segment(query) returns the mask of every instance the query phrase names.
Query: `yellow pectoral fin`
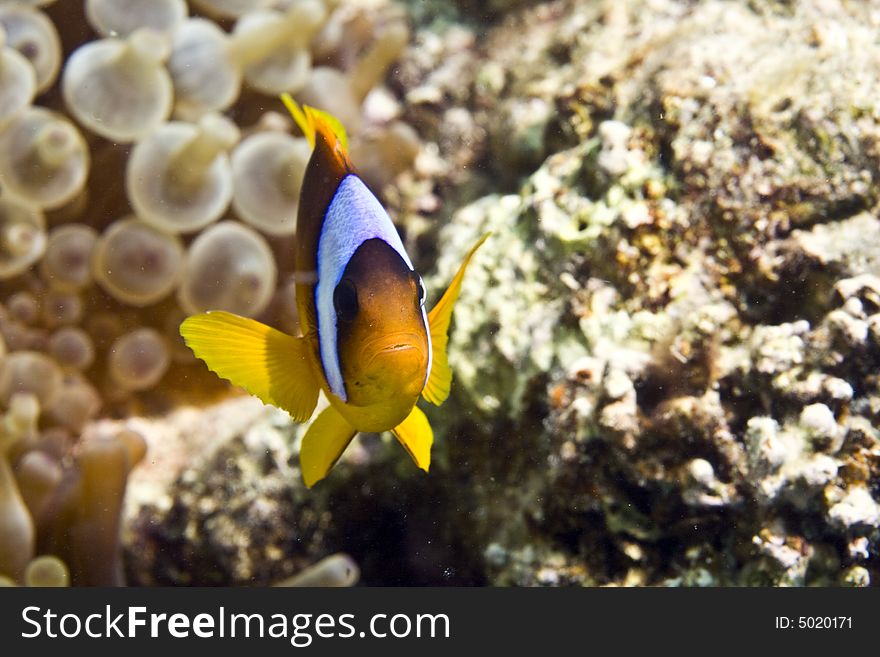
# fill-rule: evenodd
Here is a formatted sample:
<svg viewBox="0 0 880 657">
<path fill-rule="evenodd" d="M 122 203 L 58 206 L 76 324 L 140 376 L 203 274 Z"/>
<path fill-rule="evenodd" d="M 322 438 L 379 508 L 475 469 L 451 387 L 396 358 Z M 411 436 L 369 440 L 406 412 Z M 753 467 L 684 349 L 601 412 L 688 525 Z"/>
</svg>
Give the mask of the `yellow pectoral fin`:
<svg viewBox="0 0 880 657">
<path fill-rule="evenodd" d="M 310 417 L 316 406 L 319 388 L 308 362 L 306 341 L 283 333 L 254 320 L 222 311 L 215 311 L 189 317 L 181 324 L 180 333 L 197 357 L 203 360 L 212 371 L 267 403 L 285 409 L 297 422 L 304 422 Z"/>
<path fill-rule="evenodd" d="M 413 407 L 412 411 L 403 422 L 392 430 L 398 441 L 402 444 L 418 467 L 427 472 L 430 465 L 430 453 L 433 440 L 433 431 L 424 413 L 417 407 Z"/>
<path fill-rule="evenodd" d="M 422 394 L 427 401 L 436 405 L 442 404 L 448 397 L 450 390 L 452 375 L 447 356 L 448 331 L 454 305 L 459 295 L 465 271 L 477 249 L 478 249 L 492 233 L 485 233 L 471 249 L 464 259 L 452 281 L 444 294 L 428 315 L 428 320 L 432 344 L 432 368 L 426 385 Z"/>
<path fill-rule="evenodd" d="M 331 406 L 323 410 L 309 427 L 302 441 L 300 449 L 300 465 L 305 485 L 310 488 L 317 482 L 324 478 L 337 461 L 356 433 L 356 429 L 345 420 L 336 409 Z"/>
</svg>

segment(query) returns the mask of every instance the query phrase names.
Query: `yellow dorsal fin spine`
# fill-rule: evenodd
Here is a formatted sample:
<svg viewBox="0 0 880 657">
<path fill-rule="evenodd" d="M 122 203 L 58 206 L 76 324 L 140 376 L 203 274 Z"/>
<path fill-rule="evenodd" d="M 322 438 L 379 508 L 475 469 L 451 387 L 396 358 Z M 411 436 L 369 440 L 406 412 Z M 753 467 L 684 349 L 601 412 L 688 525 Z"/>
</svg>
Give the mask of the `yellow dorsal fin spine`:
<svg viewBox="0 0 880 657">
<path fill-rule="evenodd" d="M 296 123 L 313 148 L 315 144 L 315 132 L 314 127 L 309 121 L 297 102 L 286 92 L 280 95 L 282 101 Z"/>
<path fill-rule="evenodd" d="M 484 243 L 491 234 L 486 232 L 468 252 L 449 286 L 446 291 L 428 315 L 428 320 L 432 344 L 432 367 L 425 387 L 422 394 L 425 399 L 434 405 L 441 405 L 447 398 L 450 391 L 452 375 L 447 356 L 448 331 L 454 305 L 459 295 L 465 271 L 478 248 Z"/>
<path fill-rule="evenodd" d="M 212 371 L 259 398 L 265 403 L 277 406 L 285 410 L 298 422 L 304 422 L 310 417 L 316 405 L 319 387 L 308 360 L 308 345 L 304 339 L 290 336 L 254 320 L 223 311 L 214 311 L 189 317 L 181 324 L 180 333 L 197 357 L 203 360 Z"/>
<path fill-rule="evenodd" d="M 347 154 L 348 150 L 348 138 L 344 127 L 338 119 L 328 112 L 306 105 L 301 107 L 289 94 L 285 93 L 281 95 L 282 101 L 313 148 L 315 147 L 316 134 L 319 132 L 323 134 L 329 145 L 333 145 L 333 140 L 338 140 Z"/>
</svg>

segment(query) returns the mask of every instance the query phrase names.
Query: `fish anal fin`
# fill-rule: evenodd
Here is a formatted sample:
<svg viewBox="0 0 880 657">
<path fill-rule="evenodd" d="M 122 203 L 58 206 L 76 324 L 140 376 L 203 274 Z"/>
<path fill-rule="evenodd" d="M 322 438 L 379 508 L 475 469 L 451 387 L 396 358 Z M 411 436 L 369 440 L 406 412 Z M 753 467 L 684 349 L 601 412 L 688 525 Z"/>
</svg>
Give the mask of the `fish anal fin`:
<svg viewBox="0 0 880 657">
<path fill-rule="evenodd" d="M 397 439 L 404 447 L 417 466 L 426 472 L 430 469 L 431 449 L 433 442 L 433 432 L 427 417 L 418 407 L 414 406 L 407 418 L 392 430 Z"/>
<path fill-rule="evenodd" d="M 223 311 L 214 311 L 189 317 L 181 324 L 180 333 L 197 357 L 203 360 L 212 371 L 259 398 L 265 403 L 277 406 L 288 412 L 298 423 L 308 420 L 316 406 L 319 388 L 308 359 L 308 344 L 304 339 L 290 336 L 254 320 Z"/>
<path fill-rule="evenodd" d="M 336 409 L 331 406 L 324 409 L 311 424 L 302 440 L 300 451 L 300 465 L 305 485 L 310 488 L 317 482 L 324 478 L 337 461 L 356 433 L 356 429 L 344 419 Z"/>
<path fill-rule="evenodd" d="M 473 256 L 477 250 L 491 234 L 486 232 L 468 252 L 446 291 L 441 298 L 428 314 L 428 321 L 432 344 L 432 367 L 425 387 L 422 394 L 427 401 L 436 405 L 442 404 L 448 397 L 450 391 L 452 375 L 447 356 L 448 332 L 454 306 L 460 292 L 464 274 Z"/>
</svg>

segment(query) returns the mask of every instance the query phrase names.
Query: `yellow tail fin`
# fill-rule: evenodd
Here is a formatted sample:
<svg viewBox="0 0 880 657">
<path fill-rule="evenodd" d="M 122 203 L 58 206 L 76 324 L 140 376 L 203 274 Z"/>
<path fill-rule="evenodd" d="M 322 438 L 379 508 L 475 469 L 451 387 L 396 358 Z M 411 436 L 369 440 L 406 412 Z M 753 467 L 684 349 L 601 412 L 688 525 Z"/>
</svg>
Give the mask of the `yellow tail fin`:
<svg viewBox="0 0 880 657">
<path fill-rule="evenodd" d="M 405 448 L 416 465 L 427 473 L 429 469 L 431 457 L 430 453 L 433 441 L 433 431 L 425 415 L 419 408 L 414 406 L 411 412 L 403 422 L 393 429 L 393 433 Z"/>
<path fill-rule="evenodd" d="M 334 116 L 328 112 L 306 105 L 301 108 L 289 94 L 285 93 L 281 95 L 282 101 L 313 148 L 315 144 L 316 133 L 321 132 L 332 147 L 334 137 L 342 144 L 344 151 L 348 153 L 348 138 L 343 124 Z"/>
<path fill-rule="evenodd" d="M 478 249 L 492 233 L 485 233 L 470 250 L 464 259 L 448 288 L 441 298 L 428 315 L 428 320 L 432 344 L 432 368 L 426 385 L 422 394 L 427 401 L 436 405 L 442 404 L 448 397 L 450 391 L 452 375 L 447 356 L 448 331 L 454 305 L 459 295 L 465 271 L 477 249 Z"/>
<path fill-rule="evenodd" d="M 202 359 L 212 371 L 258 397 L 265 403 L 277 406 L 285 410 L 299 423 L 308 420 L 316 406 L 319 388 L 308 361 L 306 341 L 302 338 L 292 337 L 256 321 L 226 312 L 215 311 L 189 317 L 181 324 L 180 333 L 198 358 Z"/>
<path fill-rule="evenodd" d="M 317 482 L 324 478 L 337 461 L 356 433 L 356 429 L 349 424 L 339 413 L 336 409 L 331 406 L 323 410 L 309 427 L 302 441 L 300 449 L 300 465 L 305 485 L 310 488 Z"/>
</svg>

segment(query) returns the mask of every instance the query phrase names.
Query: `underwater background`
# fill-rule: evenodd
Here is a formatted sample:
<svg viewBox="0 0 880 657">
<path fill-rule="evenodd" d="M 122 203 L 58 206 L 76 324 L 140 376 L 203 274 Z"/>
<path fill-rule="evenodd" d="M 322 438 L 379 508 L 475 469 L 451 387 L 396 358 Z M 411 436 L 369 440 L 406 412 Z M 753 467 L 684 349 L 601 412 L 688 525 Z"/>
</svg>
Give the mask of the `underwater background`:
<svg viewBox="0 0 880 657">
<path fill-rule="evenodd" d="M 880 1 L 870 0 L 510 0 L 19 0 L 0 4 L 0 582 L 37 585 L 782 585 L 867 586 L 880 581 L 880 105 Z M 298 449 L 305 427 L 220 380 L 188 351 L 177 330 L 185 316 L 215 308 L 251 316 L 292 334 L 298 330 L 292 272 L 296 210 L 309 149 L 278 97 L 282 92 L 338 115 L 350 134 L 352 161 L 389 211 L 434 303 L 448 284 L 466 251 L 486 230 L 493 233 L 471 262 L 449 333 L 452 395 L 443 407 L 425 409 L 436 433 L 430 474 L 418 470 L 389 434 L 358 436 L 326 479 L 308 491 L 299 473 Z"/>
</svg>

